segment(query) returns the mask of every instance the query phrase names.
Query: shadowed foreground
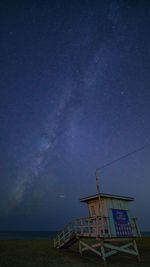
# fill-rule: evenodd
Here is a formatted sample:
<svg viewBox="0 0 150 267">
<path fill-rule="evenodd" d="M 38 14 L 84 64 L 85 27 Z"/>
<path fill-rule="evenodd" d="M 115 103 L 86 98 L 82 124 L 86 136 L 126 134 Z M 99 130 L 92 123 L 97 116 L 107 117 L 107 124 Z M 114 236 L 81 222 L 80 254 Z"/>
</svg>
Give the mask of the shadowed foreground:
<svg viewBox="0 0 150 267">
<path fill-rule="evenodd" d="M 88 251 L 81 257 L 79 253 L 77 244 L 70 249 L 66 249 L 62 250 L 56 249 L 53 248 L 53 240 L 34 240 L 30 241 L 18 240 L 10 240 L 8 241 L 0 241 L 0 267 L 5 267 L 9 266 L 13 267 L 28 267 L 33 266 L 37 267 L 60 266 L 66 266 L 70 267 L 81 266 L 89 267 L 96 266 L 103 266 L 102 261 L 99 257 L 92 253 Z M 150 267 L 150 237 L 145 237 L 138 241 L 137 243 L 141 258 L 141 263 L 138 262 L 135 257 L 122 254 L 118 254 L 111 257 L 107 260 L 107 266 L 125 267 L 132 267 L 136 266 L 143 267 Z"/>
</svg>

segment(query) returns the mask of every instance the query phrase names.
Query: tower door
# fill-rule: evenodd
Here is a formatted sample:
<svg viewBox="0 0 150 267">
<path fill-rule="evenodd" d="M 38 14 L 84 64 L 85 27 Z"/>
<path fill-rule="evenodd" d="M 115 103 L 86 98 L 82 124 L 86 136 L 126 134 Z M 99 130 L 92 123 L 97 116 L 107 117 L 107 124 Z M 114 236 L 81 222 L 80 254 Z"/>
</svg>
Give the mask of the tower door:
<svg viewBox="0 0 150 267">
<path fill-rule="evenodd" d="M 89 205 L 89 209 L 90 217 L 94 217 L 99 215 L 98 212 L 97 208 L 97 204 L 96 201 L 92 201 L 94 202 L 89 203 L 88 207 Z"/>
</svg>

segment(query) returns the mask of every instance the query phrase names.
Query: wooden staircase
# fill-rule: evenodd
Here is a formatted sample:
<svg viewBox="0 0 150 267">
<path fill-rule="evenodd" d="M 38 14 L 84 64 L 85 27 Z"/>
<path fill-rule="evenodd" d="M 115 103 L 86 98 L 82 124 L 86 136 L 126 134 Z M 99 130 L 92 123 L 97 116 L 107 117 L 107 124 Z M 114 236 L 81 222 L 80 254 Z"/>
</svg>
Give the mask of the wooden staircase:
<svg viewBox="0 0 150 267">
<path fill-rule="evenodd" d="M 57 248 L 67 248 L 71 246 L 81 237 L 90 237 L 88 238 L 95 237 L 109 237 L 110 235 L 108 220 L 108 217 L 103 217 L 104 227 L 104 231 L 102 228 L 102 223 L 100 215 L 99 217 L 92 217 L 77 219 L 72 221 L 59 233 L 57 235 L 54 240 L 54 247 Z"/>
</svg>

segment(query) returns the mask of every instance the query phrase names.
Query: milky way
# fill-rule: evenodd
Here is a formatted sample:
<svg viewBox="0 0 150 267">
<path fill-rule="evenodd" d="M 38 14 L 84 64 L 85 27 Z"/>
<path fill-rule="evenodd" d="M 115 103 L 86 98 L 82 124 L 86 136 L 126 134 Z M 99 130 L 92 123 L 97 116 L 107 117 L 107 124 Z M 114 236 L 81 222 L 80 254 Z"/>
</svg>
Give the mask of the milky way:
<svg viewBox="0 0 150 267">
<path fill-rule="evenodd" d="M 149 73 L 150 69 L 149 62 L 149 25 L 149 3 L 145 1 L 141 2 L 119 1 L 70 1 L 53 3 L 37 1 L 30 3 L 19 4 L 15 1 L 13 5 L 1 4 L 2 41 L 1 46 L 2 58 L 0 66 L 2 70 L 1 79 L 1 103 L 0 107 L 1 131 L 1 179 L 0 183 L 2 228 L 10 228 L 9 221 L 15 230 L 20 223 L 23 228 L 54 229 L 61 227 L 71 219 L 78 216 L 87 216 L 87 210 L 79 205 L 78 199 L 83 196 L 95 193 L 96 189 L 94 171 L 98 167 L 149 142 L 150 123 L 149 119 L 150 115 L 149 101 L 150 97 L 149 86 L 150 82 Z M 103 191 L 110 193 L 133 195 L 137 200 L 137 205 L 133 207 L 136 216 L 144 218 L 148 207 L 146 201 L 149 185 L 148 177 L 149 169 L 149 151 L 147 150 L 106 170 L 100 177 L 100 184 Z M 147 229 L 150 218 L 146 221 L 140 221 Z M 63 215 L 59 221 L 59 214 Z"/>
</svg>

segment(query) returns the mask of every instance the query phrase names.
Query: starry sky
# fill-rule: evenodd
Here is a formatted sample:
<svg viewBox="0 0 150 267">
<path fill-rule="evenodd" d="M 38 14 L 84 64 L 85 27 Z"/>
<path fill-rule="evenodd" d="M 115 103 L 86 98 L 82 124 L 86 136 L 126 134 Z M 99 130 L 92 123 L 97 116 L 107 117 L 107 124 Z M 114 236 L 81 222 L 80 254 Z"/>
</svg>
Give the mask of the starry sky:
<svg viewBox="0 0 150 267">
<path fill-rule="evenodd" d="M 107 1 L 86 0 L 72 1 L 62 0 L 51 1 L 45 0 L 15 1 L 0 1 L 0 34 L 1 38 L 0 47 L 0 230 L 59 230 L 73 219 L 88 216 L 86 204 L 78 202 L 80 198 L 96 193 L 95 169 L 150 142 L 150 17 L 150 1 L 129 1 L 117 0 Z M 110 166 L 99 172 L 100 187 L 102 192 L 135 197 L 135 201 L 130 206 L 133 216 L 137 217 L 141 230 L 150 231 L 149 197 L 150 189 L 150 147 Z"/>
</svg>

